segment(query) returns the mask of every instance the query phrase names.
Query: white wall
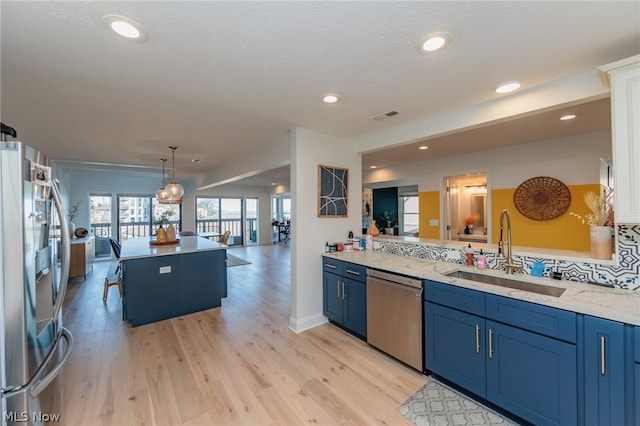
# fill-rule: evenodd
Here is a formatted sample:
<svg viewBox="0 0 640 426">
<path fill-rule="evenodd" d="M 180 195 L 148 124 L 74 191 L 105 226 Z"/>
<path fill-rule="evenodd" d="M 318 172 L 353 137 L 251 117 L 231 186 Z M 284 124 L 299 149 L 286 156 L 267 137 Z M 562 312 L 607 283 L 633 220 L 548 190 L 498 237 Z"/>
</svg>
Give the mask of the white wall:
<svg viewBox="0 0 640 426">
<path fill-rule="evenodd" d="M 361 156 L 344 150 L 346 141 L 312 132 L 304 129 L 297 128 L 291 130 L 291 178 L 292 200 L 292 226 L 291 291 L 291 307 L 290 328 L 297 333 L 325 322 L 327 318 L 322 315 L 322 272 L 321 255 L 324 250 L 325 242 L 345 241 L 350 230 L 357 234 L 361 226 L 361 205 L 362 191 L 361 168 Z M 328 165 L 349 169 L 348 183 L 349 187 L 348 218 L 319 218 L 317 194 L 318 188 L 318 165 Z"/>
<path fill-rule="evenodd" d="M 568 185 L 584 184 L 600 182 L 600 157 L 611 157 L 611 134 L 608 130 L 511 146 L 473 153 L 418 162 L 391 168 L 364 172 L 363 182 L 367 184 L 380 182 L 411 181 L 418 183 L 420 191 L 434 191 L 442 189 L 444 176 L 455 176 L 473 173 L 487 173 L 489 189 L 514 188 L 528 178 L 539 176 L 551 176 Z"/>
<path fill-rule="evenodd" d="M 65 210 L 76 202 L 81 200 L 80 209 L 80 215 L 74 221 L 75 226 L 90 229 L 89 194 L 96 193 L 130 195 L 154 195 L 157 189 L 162 185 L 158 178 L 143 176 L 126 176 L 119 174 L 100 171 L 92 172 L 82 172 L 74 171 L 66 172 L 62 170 L 61 191 L 64 197 L 69 197 L 65 202 Z"/>
</svg>

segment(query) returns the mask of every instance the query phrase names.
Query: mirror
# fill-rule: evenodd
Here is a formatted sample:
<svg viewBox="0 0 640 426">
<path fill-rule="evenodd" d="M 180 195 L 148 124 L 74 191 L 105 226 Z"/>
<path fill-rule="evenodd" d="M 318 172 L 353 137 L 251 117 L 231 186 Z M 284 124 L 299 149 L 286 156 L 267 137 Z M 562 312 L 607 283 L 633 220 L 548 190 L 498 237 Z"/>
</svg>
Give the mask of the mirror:
<svg viewBox="0 0 640 426">
<path fill-rule="evenodd" d="M 487 174 L 482 174 L 445 177 L 445 191 L 448 195 L 445 204 L 445 217 L 446 239 L 487 243 Z"/>
</svg>

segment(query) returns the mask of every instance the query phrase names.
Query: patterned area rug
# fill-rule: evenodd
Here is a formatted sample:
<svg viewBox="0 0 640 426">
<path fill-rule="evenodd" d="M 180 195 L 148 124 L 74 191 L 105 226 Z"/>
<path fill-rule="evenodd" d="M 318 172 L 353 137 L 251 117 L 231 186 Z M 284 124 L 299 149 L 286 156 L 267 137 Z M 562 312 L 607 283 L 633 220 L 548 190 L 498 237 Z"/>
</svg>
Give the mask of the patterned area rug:
<svg viewBox="0 0 640 426">
<path fill-rule="evenodd" d="M 432 379 L 400 406 L 400 411 L 403 416 L 418 426 L 486 425 L 518 425 L 499 414 L 459 393 L 437 381 Z"/>
<path fill-rule="evenodd" d="M 236 266 L 250 264 L 251 262 L 245 260 L 233 255 L 227 253 L 227 267 L 231 267 Z"/>
</svg>

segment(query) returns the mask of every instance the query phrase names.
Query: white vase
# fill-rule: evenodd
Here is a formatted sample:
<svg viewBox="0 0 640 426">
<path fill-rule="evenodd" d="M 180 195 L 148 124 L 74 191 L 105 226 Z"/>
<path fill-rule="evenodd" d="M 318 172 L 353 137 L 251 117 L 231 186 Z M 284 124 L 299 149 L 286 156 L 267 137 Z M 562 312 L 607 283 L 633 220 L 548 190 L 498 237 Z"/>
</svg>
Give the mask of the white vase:
<svg viewBox="0 0 640 426">
<path fill-rule="evenodd" d="M 70 237 L 73 239 L 77 238 L 76 237 L 74 233 L 75 229 L 75 225 L 74 223 L 70 221 L 68 224 L 69 228 Z"/>
<path fill-rule="evenodd" d="M 590 237 L 591 257 L 598 259 L 612 259 L 612 228 L 608 226 L 590 226 Z"/>
</svg>

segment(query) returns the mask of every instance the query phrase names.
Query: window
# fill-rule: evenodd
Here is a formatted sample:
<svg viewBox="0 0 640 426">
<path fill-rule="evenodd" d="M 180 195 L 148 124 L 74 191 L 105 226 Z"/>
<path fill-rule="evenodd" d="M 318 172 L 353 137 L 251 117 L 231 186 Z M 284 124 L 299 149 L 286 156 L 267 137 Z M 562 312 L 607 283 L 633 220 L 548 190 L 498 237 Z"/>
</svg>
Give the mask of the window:
<svg viewBox="0 0 640 426">
<path fill-rule="evenodd" d="M 258 222 L 259 202 L 258 198 L 248 198 L 245 200 L 246 232 L 245 241 L 247 245 L 254 244 L 258 244 L 257 236 L 258 238 Z"/>
<path fill-rule="evenodd" d="M 243 202 L 242 198 L 222 198 L 196 197 L 196 233 L 213 232 L 222 234 L 229 229 L 231 233 L 228 245 L 241 244 L 243 233 L 243 214 L 242 210 Z"/>
<path fill-rule="evenodd" d="M 404 195 L 400 197 L 401 217 L 401 234 L 407 235 L 407 234 L 411 235 L 419 231 L 419 199 L 417 195 Z"/>
<path fill-rule="evenodd" d="M 108 238 L 112 236 L 112 194 L 89 194 L 90 204 L 90 224 L 91 232 L 95 237 L 95 258 L 107 258 L 111 257 L 111 247 Z"/>
<path fill-rule="evenodd" d="M 118 240 L 122 242 L 129 238 L 140 237 L 144 237 L 154 235 L 159 227 L 154 222 L 165 213 L 169 216 L 169 224 L 174 225 L 178 233 L 181 229 L 181 206 L 177 204 L 160 204 L 154 197 L 142 196 L 118 196 Z"/>
</svg>

